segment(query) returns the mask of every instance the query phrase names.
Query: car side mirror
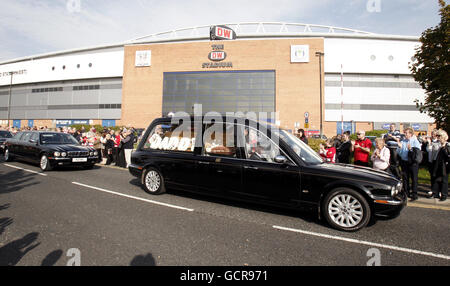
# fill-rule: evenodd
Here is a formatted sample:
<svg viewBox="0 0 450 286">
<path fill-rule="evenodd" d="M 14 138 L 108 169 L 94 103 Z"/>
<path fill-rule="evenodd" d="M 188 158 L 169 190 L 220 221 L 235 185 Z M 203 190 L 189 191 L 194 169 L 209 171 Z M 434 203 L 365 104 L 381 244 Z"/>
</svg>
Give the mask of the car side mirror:
<svg viewBox="0 0 450 286">
<path fill-rule="evenodd" d="M 30 139 L 29 142 L 33 144 L 36 144 L 37 146 L 37 140 L 33 139 Z"/>
<path fill-rule="evenodd" d="M 285 164 L 287 162 L 287 158 L 286 157 L 282 155 L 277 155 L 279 156 L 276 156 L 274 160 L 276 163 Z"/>
</svg>

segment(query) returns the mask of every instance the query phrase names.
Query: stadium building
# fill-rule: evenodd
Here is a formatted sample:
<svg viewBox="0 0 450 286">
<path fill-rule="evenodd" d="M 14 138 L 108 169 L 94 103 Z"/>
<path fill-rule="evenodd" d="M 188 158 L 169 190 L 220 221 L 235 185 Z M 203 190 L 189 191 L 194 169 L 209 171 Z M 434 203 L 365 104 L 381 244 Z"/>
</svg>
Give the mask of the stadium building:
<svg viewBox="0 0 450 286">
<path fill-rule="evenodd" d="M 408 70 L 420 38 L 413 36 L 385 35 L 343 28 L 315 25 L 287 23 L 241 23 L 225 25 L 234 30 L 236 38 L 229 40 L 210 40 L 210 26 L 195 27 L 154 34 L 117 44 L 56 52 L 0 62 L 0 125 L 24 126 L 60 126 L 74 124 L 101 124 L 105 126 L 123 125 L 145 128 L 154 118 L 178 111 L 192 112 L 194 103 L 202 104 L 203 111 L 234 112 L 278 112 L 277 124 L 288 129 L 302 128 L 311 133 L 319 133 L 322 125 L 323 134 L 330 136 L 345 130 L 364 130 L 387 129 L 389 123 L 394 122 L 402 129 L 412 127 L 417 131 L 430 131 L 433 126 L 433 119 L 419 112 L 414 102 L 415 98 L 423 101 L 425 94 Z"/>
</svg>

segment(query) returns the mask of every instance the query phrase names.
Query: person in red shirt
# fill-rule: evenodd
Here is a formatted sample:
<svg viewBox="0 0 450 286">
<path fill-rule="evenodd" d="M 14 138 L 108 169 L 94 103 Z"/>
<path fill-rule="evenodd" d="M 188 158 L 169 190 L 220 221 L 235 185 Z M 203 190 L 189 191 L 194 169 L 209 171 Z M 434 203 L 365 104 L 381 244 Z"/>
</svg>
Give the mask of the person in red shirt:
<svg viewBox="0 0 450 286">
<path fill-rule="evenodd" d="M 354 152 L 354 164 L 356 165 L 369 167 L 369 155 L 371 150 L 372 144 L 372 143 L 369 139 L 365 137 L 365 132 L 363 131 L 358 131 L 357 134 L 357 140 L 353 142 L 352 143 L 352 149 Z"/>
<path fill-rule="evenodd" d="M 119 156 L 121 136 L 119 131 L 116 131 L 115 134 L 115 136 L 113 140 L 114 141 L 113 152 L 113 161 L 117 166 L 119 163 Z"/>
<path fill-rule="evenodd" d="M 336 149 L 333 145 L 333 143 L 332 139 L 328 139 L 325 144 L 327 145 L 325 146 L 321 144 L 320 145 L 320 149 L 319 153 L 322 158 L 327 162 L 334 163 L 336 162 Z"/>
</svg>

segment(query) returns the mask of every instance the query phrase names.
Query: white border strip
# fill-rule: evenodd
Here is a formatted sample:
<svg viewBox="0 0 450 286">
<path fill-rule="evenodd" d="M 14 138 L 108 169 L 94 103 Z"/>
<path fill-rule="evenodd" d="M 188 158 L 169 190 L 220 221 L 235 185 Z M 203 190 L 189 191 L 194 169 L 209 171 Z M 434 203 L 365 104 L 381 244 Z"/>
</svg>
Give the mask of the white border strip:
<svg viewBox="0 0 450 286">
<path fill-rule="evenodd" d="M 341 237 L 324 234 L 312 232 L 296 229 L 279 226 L 274 225 L 273 228 L 281 230 L 289 231 L 325 238 L 337 240 L 353 243 L 361 244 L 366 245 L 394 250 L 404 252 L 428 256 L 449 260 L 450 260 L 450 256 L 421 251 L 412 249 L 387 245 L 376 243 Z"/>
<path fill-rule="evenodd" d="M 27 169 L 26 169 L 16 166 L 8 164 L 3 164 L 3 165 L 13 168 L 21 170 L 32 173 L 37 174 L 43 176 L 47 176 L 47 174 L 42 173 L 35 171 Z"/>
<path fill-rule="evenodd" d="M 111 191 L 97 187 L 84 184 L 76 182 L 71 183 L 77 185 L 96 190 L 111 194 L 120 196 L 137 200 L 145 202 L 164 206 L 177 209 L 188 211 L 194 211 L 194 209 L 187 208 L 169 204 L 164 203 L 156 201 L 144 199 L 142 198 L 124 194 L 112 191 Z"/>
</svg>

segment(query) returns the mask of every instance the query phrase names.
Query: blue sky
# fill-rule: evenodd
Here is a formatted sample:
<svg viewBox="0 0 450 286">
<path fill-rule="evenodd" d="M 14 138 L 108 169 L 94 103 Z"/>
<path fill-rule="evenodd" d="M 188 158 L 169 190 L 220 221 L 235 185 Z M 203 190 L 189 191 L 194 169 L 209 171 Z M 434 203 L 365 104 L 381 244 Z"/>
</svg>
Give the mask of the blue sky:
<svg viewBox="0 0 450 286">
<path fill-rule="evenodd" d="M 149 34 L 187 27 L 224 23 L 253 22 L 281 22 L 319 24 L 356 29 L 375 33 L 418 36 L 426 29 L 436 25 L 440 22 L 438 0 L 294 0 L 220 0 L 131 0 L 127 1 L 99 0 L 0 0 L 0 61 L 49 52 L 121 42 Z"/>
</svg>

